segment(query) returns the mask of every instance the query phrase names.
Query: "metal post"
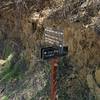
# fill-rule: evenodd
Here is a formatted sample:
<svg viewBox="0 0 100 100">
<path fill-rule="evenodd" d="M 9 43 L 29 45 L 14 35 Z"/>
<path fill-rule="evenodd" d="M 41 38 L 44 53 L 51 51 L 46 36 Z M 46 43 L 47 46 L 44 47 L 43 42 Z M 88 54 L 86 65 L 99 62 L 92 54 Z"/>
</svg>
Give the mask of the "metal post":
<svg viewBox="0 0 100 100">
<path fill-rule="evenodd" d="M 52 59 L 51 60 L 51 100 L 57 100 L 57 82 L 56 78 L 57 74 L 57 69 L 59 61 L 59 59 L 58 58 L 54 58 Z"/>
</svg>

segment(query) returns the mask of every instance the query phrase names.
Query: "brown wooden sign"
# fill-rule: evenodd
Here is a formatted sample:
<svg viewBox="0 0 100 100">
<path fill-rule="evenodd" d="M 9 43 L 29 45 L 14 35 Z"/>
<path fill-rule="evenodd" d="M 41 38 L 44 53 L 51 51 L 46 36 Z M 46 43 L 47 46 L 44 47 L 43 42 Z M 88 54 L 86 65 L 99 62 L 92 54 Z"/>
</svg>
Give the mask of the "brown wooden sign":
<svg viewBox="0 0 100 100">
<path fill-rule="evenodd" d="M 59 30 L 47 27 L 46 26 L 44 34 L 45 42 L 46 44 L 57 45 L 63 44 L 64 40 L 64 34 L 63 30 Z"/>
</svg>

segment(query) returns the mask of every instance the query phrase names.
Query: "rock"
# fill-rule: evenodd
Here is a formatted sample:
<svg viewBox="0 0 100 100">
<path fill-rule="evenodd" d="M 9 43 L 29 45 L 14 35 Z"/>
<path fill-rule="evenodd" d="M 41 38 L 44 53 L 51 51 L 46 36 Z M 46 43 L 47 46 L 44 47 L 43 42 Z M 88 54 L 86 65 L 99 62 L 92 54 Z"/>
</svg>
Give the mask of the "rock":
<svg viewBox="0 0 100 100">
<path fill-rule="evenodd" d="M 81 5 L 82 8 L 87 7 L 87 6 L 89 2 L 89 0 L 85 0 L 87 1 L 85 2 Z"/>
<path fill-rule="evenodd" d="M 91 92 L 95 97 L 95 100 L 100 100 L 100 89 L 96 83 L 92 75 L 90 74 L 88 75 L 87 76 L 87 80 L 88 86 Z M 96 73 L 95 73 L 97 80 L 99 76 L 97 75 L 100 75 L 100 71 L 96 71 Z M 100 82 L 100 81 L 99 80 L 99 82 Z"/>
<path fill-rule="evenodd" d="M 94 84 L 94 80 L 92 75 L 90 74 L 88 75 L 87 76 L 87 81 L 88 87 L 89 87 L 91 92 L 93 93 L 94 91 L 93 90 Z"/>
<path fill-rule="evenodd" d="M 100 70 L 96 70 L 95 74 L 95 78 L 97 83 L 100 84 Z"/>
<path fill-rule="evenodd" d="M 4 65 L 6 62 L 6 60 L 4 60 L 0 59 L 0 65 Z"/>
<path fill-rule="evenodd" d="M 76 75 L 74 74 L 72 74 L 68 77 L 71 79 L 77 78 L 76 77 Z"/>
<path fill-rule="evenodd" d="M 0 59 L 0 64 L 1 66 L 8 62 L 9 60 L 10 62 L 13 57 L 13 54 L 10 54 L 6 60 Z"/>
</svg>

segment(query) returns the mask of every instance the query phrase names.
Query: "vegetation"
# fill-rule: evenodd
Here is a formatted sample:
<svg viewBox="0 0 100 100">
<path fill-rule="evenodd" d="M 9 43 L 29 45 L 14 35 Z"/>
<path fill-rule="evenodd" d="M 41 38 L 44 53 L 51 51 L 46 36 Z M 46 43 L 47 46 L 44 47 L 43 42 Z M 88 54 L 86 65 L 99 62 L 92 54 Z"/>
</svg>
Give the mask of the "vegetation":
<svg viewBox="0 0 100 100">
<path fill-rule="evenodd" d="M 69 69 L 68 71 L 69 64 L 68 66 L 68 61 L 67 60 L 69 60 L 65 57 L 64 57 L 60 59 L 60 62 L 58 70 L 58 78 L 57 76 L 58 82 L 58 98 L 61 100 L 66 100 L 64 99 L 69 100 L 69 99 L 66 89 L 67 91 L 67 86 L 66 81 L 63 83 L 63 85 L 60 84 L 64 81 L 62 80 L 66 80 L 68 78 L 68 73 L 67 73 L 69 70 L 69 75 L 70 73 Z M 67 62 L 65 64 L 65 59 Z"/>
<path fill-rule="evenodd" d="M 68 57 L 61 57 L 58 68 L 57 79 L 58 84 L 57 91 L 59 100 L 92 100 L 92 98 L 95 94 L 91 93 L 91 89 L 89 89 L 87 77 L 89 73 L 94 77 L 93 73 L 96 69 L 100 67 L 100 34 L 99 36 L 100 30 L 100 0 L 0 0 L 0 62 L 0 100 L 28 100 L 41 100 L 39 99 L 48 100 L 50 97 L 50 67 L 48 61 L 44 61 L 40 59 L 41 47 L 45 47 L 46 45 L 44 37 L 44 33 L 45 27 L 49 27 L 54 30 L 60 30 L 64 29 L 64 45 L 68 45 Z M 97 83 L 96 86 L 99 88 Z"/>
<path fill-rule="evenodd" d="M 0 99 L 3 100 L 9 100 L 7 96 L 4 96 Z"/>
<path fill-rule="evenodd" d="M 22 74 L 23 75 L 26 68 L 26 62 L 24 58 L 19 59 L 15 64 L 12 64 L 11 62 L 13 58 L 9 61 L 7 61 L 1 74 L 1 78 L 2 76 L 1 81 L 5 81 L 3 80 L 7 81 L 11 81 L 13 79 L 18 79 L 22 78 Z"/>
<path fill-rule="evenodd" d="M 27 68 L 27 61 L 24 59 L 26 58 L 20 55 L 15 54 L 17 53 L 13 53 L 11 54 L 10 54 L 6 60 L 5 64 L 4 64 L 2 72 L 1 71 L 0 76 L 1 80 L 0 81 L 10 81 L 14 79 L 18 79 L 22 78 L 22 77 L 24 73 Z M 4 54 L 7 55 L 8 55 L 10 51 L 9 48 L 10 50 L 10 46 L 7 50 L 6 49 Z"/>
<path fill-rule="evenodd" d="M 46 79 L 46 83 L 45 87 L 41 90 L 37 92 L 37 93 L 34 97 L 33 96 L 31 100 L 37 100 L 42 97 L 42 99 L 44 99 L 45 100 L 50 98 L 50 66 L 47 62 L 44 69 L 45 73 L 45 77 L 44 78 Z"/>
</svg>

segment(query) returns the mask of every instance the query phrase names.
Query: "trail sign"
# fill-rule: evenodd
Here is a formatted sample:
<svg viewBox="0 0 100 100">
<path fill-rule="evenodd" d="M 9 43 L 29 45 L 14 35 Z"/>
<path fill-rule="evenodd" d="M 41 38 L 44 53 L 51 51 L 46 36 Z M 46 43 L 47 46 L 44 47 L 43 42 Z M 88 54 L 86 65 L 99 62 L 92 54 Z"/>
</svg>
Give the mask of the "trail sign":
<svg viewBox="0 0 100 100">
<path fill-rule="evenodd" d="M 59 61 L 58 57 L 59 59 L 59 57 L 67 55 L 68 51 L 68 47 L 64 46 L 64 32 L 62 30 L 58 30 L 47 27 L 45 29 L 44 35 L 45 43 L 49 45 L 47 46 L 46 47 L 41 49 L 41 58 L 45 60 L 48 59 L 52 59 L 50 60 L 49 60 L 51 65 L 51 100 L 57 100 L 57 82 L 56 78 L 57 74 L 57 69 Z"/>
<path fill-rule="evenodd" d="M 46 47 L 41 49 L 41 58 L 46 59 L 52 58 L 55 57 L 59 57 L 67 55 L 68 51 L 68 47 L 65 47 L 64 44 L 64 31 L 63 30 L 53 29 L 55 28 L 46 27 L 44 32 L 44 36 L 45 42 L 48 46 L 46 46 Z"/>
<path fill-rule="evenodd" d="M 47 27 L 46 26 L 44 33 L 45 43 L 53 45 L 59 45 L 64 43 L 64 39 L 62 38 L 64 38 L 64 34 L 63 30 L 59 30 Z"/>
<path fill-rule="evenodd" d="M 54 58 L 55 57 L 59 57 L 67 55 L 68 51 L 68 47 L 45 47 L 47 48 L 42 48 L 41 51 L 41 58 L 46 59 Z"/>
</svg>

